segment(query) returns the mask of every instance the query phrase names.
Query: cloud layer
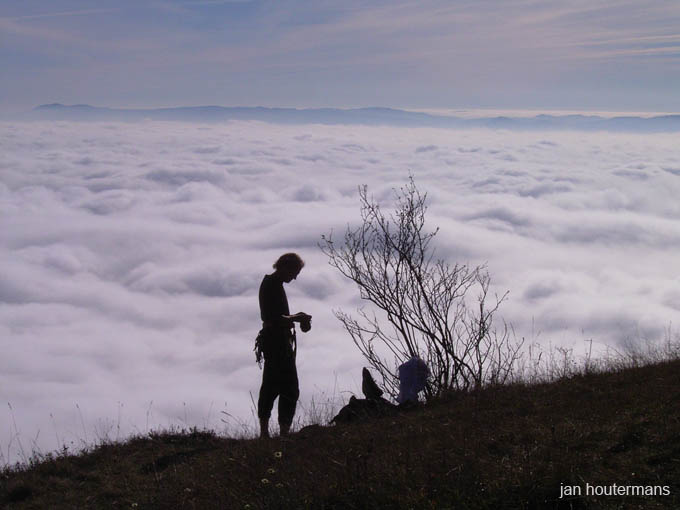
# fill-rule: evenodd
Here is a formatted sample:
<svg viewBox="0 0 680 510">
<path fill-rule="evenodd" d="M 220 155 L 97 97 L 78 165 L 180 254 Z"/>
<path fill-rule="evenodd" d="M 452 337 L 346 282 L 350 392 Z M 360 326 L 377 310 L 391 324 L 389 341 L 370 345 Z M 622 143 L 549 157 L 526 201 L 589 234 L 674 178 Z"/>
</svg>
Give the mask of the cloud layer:
<svg viewBox="0 0 680 510">
<path fill-rule="evenodd" d="M 512 133 L 504 131 L 342 126 L 285 126 L 243 121 L 225 124 L 36 122 L 0 124 L 0 334 L 0 400 L 12 404 L 1 411 L 0 445 L 17 460 L 19 440 L 28 451 L 33 441 L 43 449 L 171 425 L 223 427 L 223 421 L 249 420 L 260 377 L 251 348 L 260 323 L 256 297 L 259 281 L 282 251 L 297 250 L 308 263 L 299 279 L 287 287 L 292 309 L 314 315 L 314 330 L 300 337 L 299 365 L 303 405 L 320 392 L 357 391 L 362 360 L 332 314 L 334 307 L 350 311 L 360 304 L 356 290 L 329 267 L 316 245 L 321 235 L 358 221 L 357 185 L 364 184 L 389 208 L 393 188 L 404 184 L 410 171 L 430 199 L 429 222 L 442 228 L 436 239 L 439 256 L 473 264 L 487 263 L 497 292 L 511 291 L 501 313 L 520 335 L 532 340 L 579 348 L 587 338 L 608 345 L 663 337 L 664 329 L 680 319 L 680 204 L 680 160 L 673 135 L 635 135 L 596 133 Z"/>
</svg>

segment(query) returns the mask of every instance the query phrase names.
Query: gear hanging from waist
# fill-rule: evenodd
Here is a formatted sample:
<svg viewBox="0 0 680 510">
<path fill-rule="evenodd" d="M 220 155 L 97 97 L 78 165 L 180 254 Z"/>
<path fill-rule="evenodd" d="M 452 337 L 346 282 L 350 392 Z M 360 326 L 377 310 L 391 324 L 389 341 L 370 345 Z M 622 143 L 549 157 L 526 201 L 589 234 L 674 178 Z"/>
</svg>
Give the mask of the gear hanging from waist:
<svg viewBox="0 0 680 510">
<path fill-rule="evenodd" d="M 263 326 L 256 338 L 254 350 L 258 366 L 262 369 L 262 362 L 274 356 L 283 358 L 288 357 L 296 358 L 297 345 L 295 328 L 282 328 L 269 322 L 263 322 Z"/>
</svg>

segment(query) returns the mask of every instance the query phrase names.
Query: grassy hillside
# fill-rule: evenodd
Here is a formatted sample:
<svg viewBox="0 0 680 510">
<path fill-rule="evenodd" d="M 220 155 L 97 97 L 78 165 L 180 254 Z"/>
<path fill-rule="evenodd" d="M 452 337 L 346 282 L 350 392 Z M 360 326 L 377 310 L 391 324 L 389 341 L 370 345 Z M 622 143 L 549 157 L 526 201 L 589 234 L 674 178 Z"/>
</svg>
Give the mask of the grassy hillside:
<svg viewBox="0 0 680 510">
<path fill-rule="evenodd" d="M 581 375 L 553 383 L 530 386 L 520 385 L 486 389 L 472 394 L 455 394 L 419 409 L 350 426 L 312 427 L 284 439 L 254 440 L 225 439 L 208 432 L 160 433 L 118 444 L 100 446 L 87 454 L 46 459 L 26 469 L 3 472 L 0 478 L 0 504 L 8 508 L 242 509 L 273 508 L 457 508 L 469 509 L 614 508 L 680 508 L 680 362 L 676 361 L 600 374 Z M 587 496 L 587 486 L 623 486 L 622 491 L 654 490 L 671 492 L 666 496 Z M 564 486 L 576 486 L 573 496 L 558 497 L 568 491 Z"/>
</svg>

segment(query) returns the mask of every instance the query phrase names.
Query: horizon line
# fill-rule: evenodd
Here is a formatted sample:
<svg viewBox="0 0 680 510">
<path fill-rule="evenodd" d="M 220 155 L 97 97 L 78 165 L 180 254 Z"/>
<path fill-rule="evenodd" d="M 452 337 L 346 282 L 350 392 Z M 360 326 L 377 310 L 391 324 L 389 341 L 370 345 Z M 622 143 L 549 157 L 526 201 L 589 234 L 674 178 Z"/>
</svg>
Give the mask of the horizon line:
<svg viewBox="0 0 680 510">
<path fill-rule="evenodd" d="M 437 107 L 410 107 L 375 105 L 363 106 L 266 106 L 262 104 L 244 105 L 200 104 L 177 104 L 170 106 L 102 106 L 85 103 L 66 104 L 57 102 L 37 104 L 30 111 L 49 106 L 60 106 L 69 108 L 84 107 L 122 111 L 132 111 L 149 110 L 147 111 L 193 108 L 255 109 L 286 110 L 308 111 L 321 110 L 335 110 L 344 111 L 377 109 L 384 110 L 402 111 L 412 113 L 421 113 L 438 117 L 449 116 L 454 116 L 464 119 L 479 113 L 486 113 L 495 117 L 513 114 L 522 117 L 545 115 L 557 116 L 584 115 L 598 116 L 608 118 L 619 116 L 634 116 L 644 118 L 650 118 L 662 116 L 673 116 L 680 115 L 680 111 L 648 110 L 637 109 L 633 110 L 560 108 L 541 108 L 470 107 L 451 108 Z"/>
</svg>

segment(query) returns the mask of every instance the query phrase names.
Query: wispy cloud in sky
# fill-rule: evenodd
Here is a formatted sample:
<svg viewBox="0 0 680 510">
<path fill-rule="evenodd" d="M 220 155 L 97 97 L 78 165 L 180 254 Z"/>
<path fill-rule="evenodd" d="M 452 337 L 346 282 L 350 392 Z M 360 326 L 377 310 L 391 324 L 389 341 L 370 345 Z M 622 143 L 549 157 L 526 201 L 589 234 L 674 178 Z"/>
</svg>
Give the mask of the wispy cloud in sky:
<svg viewBox="0 0 680 510">
<path fill-rule="evenodd" d="M 8 19 L 15 20 L 15 21 L 22 20 L 36 19 L 57 17 L 70 16 L 84 16 L 92 14 L 98 14 L 115 12 L 119 10 L 115 8 L 108 8 L 106 9 L 85 9 L 73 11 L 45 12 L 41 14 L 23 15 Z"/>
<path fill-rule="evenodd" d="M 28 106 L 47 102 L 94 103 L 111 106 L 151 106 L 192 104 L 322 106 L 483 107 L 542 107 L 679 110 L 680 100 L 672 84 L 680 79 L 680 4 L 663 0 L 574 2 L 519 0 L 457 1 L 296 1 L 100 2 L 96 8 L 80 0 L 56 0 L 46 9 L 43 2 L 22 2 L 0 6 L 0 25 L 4 43 L 0 54 L 6 62 L 2 85 L 3 107 Z"/>
</svg>

